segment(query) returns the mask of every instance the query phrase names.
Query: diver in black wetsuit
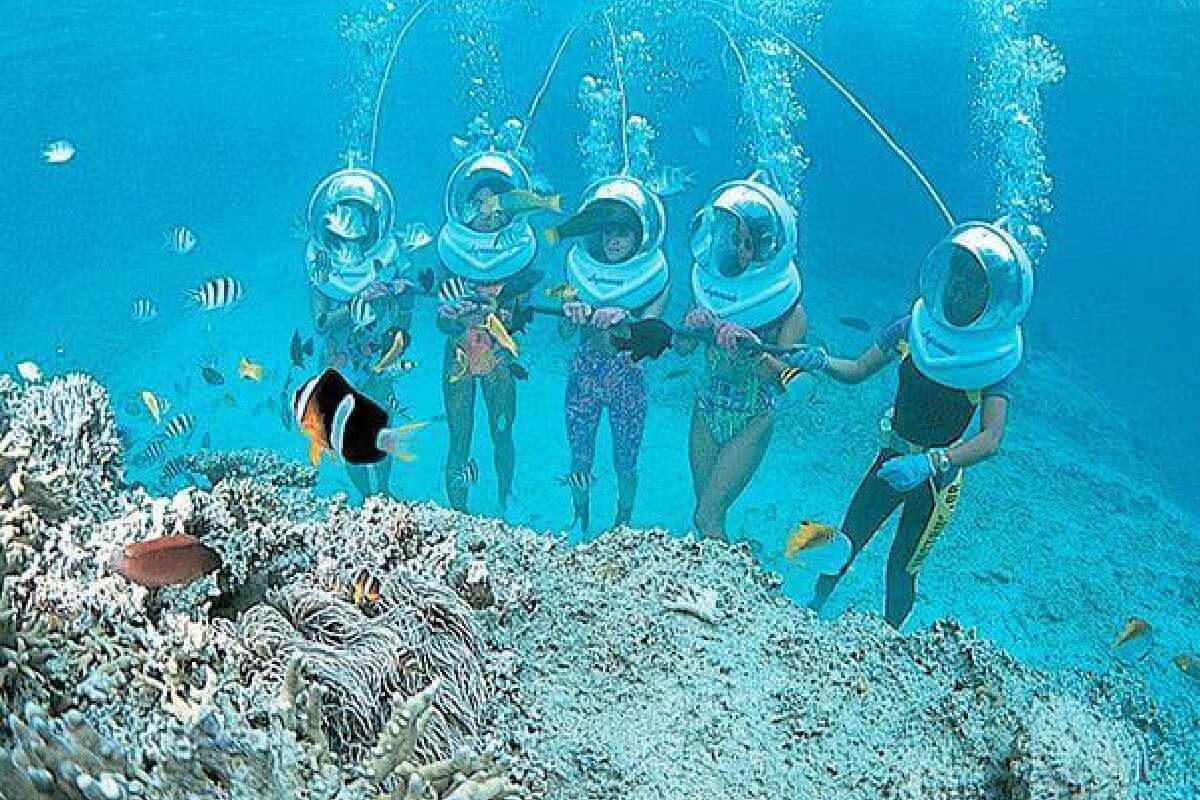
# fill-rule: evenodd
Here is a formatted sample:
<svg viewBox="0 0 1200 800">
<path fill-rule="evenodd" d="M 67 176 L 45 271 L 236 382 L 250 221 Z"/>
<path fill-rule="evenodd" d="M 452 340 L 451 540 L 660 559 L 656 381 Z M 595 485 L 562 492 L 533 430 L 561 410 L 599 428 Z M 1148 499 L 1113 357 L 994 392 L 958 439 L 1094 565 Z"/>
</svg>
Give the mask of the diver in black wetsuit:
<svg viewBox="0 0 1200 800">
<path fill-rule="evenodd" d="M 854 495 L 841 528 L 852 543 L 852 555 L 839 574 L 822 576 L 810 607 L 817 611 L 823 606 L 854 559 L 901 504 L 904 508 L 888 559 L 885 619 L 899 629 L 913 607 L 918 574 L 928 553 L 949 522 L 958 500 L 963 470 L 996 454 L 1005 428 L 1010 398 L 1009 379 L 1021 362 L 1024 347 L 1020 325 L 1032 298 L 1033 268 L 1021 246 L 1000 224 L 970 223 L 956 227 L 926 258 L 921 275 L 921 295 L 910 313 L 887 328 L 873 346 L 855 360 L 833 358 L 819 348 L 809 348 L 788 359 L 794 368 L 805 371 L 822 371 L 844 384 L 858 384 L 880 371 L 895 357 L 899 357 L 899 380 L 893 408 L 882 418 L 882 447 Z M 981 420 L 977 434 L 966 436 L 977 411 Z"/>
</svg>

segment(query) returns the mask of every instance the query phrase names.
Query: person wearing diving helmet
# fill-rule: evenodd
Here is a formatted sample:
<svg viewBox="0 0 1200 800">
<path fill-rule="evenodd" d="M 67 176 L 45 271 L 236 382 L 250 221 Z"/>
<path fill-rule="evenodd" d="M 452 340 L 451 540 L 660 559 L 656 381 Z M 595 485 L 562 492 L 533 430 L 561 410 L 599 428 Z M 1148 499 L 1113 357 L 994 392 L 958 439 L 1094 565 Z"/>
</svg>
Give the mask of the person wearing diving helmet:
<svg viewBox="0 0 1200 800">
<path fill-rule="evenodd" d="M 590 529 L 590 493 L 596 441 L 602 412 L 607 408 L 618 493 L 614 527 L 630 523 L 637 486 L 637 462 L 646 422 L 647 392 L 641 361 L 655 354 L 619 348 L 611 332 L 628 322 L 660 317 L 669 297 L 669 269 L 663 252 L 665 213 L 659 198 L 637 180 L 623 176 L 604 179 L 586 191 L 578 213 L 546 234 L 551 240 L 573 239 L 567 258 L 566 285 L 562 290 L 564 320 L 559 329 L 563 338 L 579 337 L 579 344 L 571 360 L 565 396 L 566 431 L 571 455 L 571 471 L 561 480 L 571 489 L 576 523 L 585 534 Z"/>
<path fill-rule="evenodd" d="M 442 385 L 449 439 L 444 478 L 450 506 L 465 512 L 470 487 L 477 472 L 471 454 L 477 386 L 486 406 L 497 478 L 497 498 L 503 513 L 510 497 L 515 464 L 513 429 L 516 412 L 515 380 L 525 373 L 517 361 L 516 335 L 528 320 L 521 303 L 542 277 L 533 267 L 537 254 L 537 241 L 525 214 L 543 209 L 529 187 L 529 174 L 516 159 L 504 153 L 490 152 L 470 156 L 457 166 L 448 183 L 445 202 L 446 221 L 438 235 L 437 249 L 445 272 L 439 287 L 438 327 L 446 337 Z"/>
<path fill-rule="evenodd" d="M 927 256 L 921 268 L 920 295 L 910 312 L 886 328 L 872 347 L 855 359 L 834 358 L 819 348 L 809 348 L 788 358 L 794 368 L 826 374 L 845 384 L 858 384 L 884 369 L 891 360 L 898 360 L 898 384 L 893 404 L 881 421 L 881 445 L 849 505 L 841 528 L 851 543 L 851 557 L 841 572 L 820 579 L 810 607 L 820 611 L 858 554 L 898 508 L 903 508 L 887 564 L 885 620 L 899 629 L 914 605 L 917 579 L 930 550 L 947 527 L 958 502 L 964 470 L 993 456 L 1000 446 L 1009 410 L 1011 376 L 1022 361 L 1024 342 L 1020 325 L 1030 306 L 1034 275 L 1027 253 L 1003 224 L 973 223 L 956 226 Z M 969 432 L 975 419 L 979 419 L 977 432 Z"/>
<path fill-rule="evenodd" d="M 323 363 L 346 374 L 372 399 L 386 407 L 391 399 L 391 376 L 372 367 L 384 353 L 408 341 L 413 294 L 406 276 L 407 265 L 392 234 L 394 203 L 390 189 L 381 177 L 371 171 L 353 167 L 337 171 L 320 181 L 309 201 L 307 220 L 310 233 L 305 256 L 310 288 L 310 306 L 317 332 L 323 341 Z M 362 496 L 389 492 L 391 459 L 372 465 L 347 465 L 348 475 Z"/>
<path fill-rule="evenodd" d="M 693 334 L 691 345 L 681 338 L 679 349 L 685 353 L 695 348 L 695 335 L 709 340 L 704 347 L 705 373 L 693 407 L 689 451 L 696 502 L 693 522 L 700 535 L 726 539 L 726 514 L 760 465 L 772 434 L 775 396 L 786 389 L 790 369 L 786 363 L 753 347 L 760 343 L 789 346 L 804 339 L 808 321 L 801 301 L 802 285 L 795 261 L 797 230 L 795 214 L 788 202 L 759 175 L 719 187 L 693 222 L 691 246 L 693 257 L 692 281 L 695 307 L 686 316 L 685 325 Z"/>
</svg>

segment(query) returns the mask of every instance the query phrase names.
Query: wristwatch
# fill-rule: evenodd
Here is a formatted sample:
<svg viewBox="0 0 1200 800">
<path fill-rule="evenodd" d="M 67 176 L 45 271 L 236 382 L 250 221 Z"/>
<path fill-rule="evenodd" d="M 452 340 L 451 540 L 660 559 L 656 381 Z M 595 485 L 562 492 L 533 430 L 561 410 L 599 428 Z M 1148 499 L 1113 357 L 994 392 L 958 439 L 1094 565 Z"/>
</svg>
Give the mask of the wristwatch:
<svg viewBox="0 0 1200 800">
<path fill-rule="evenodd" d="M 950 471 L 953 466 L 950 459 L 948 449 L 944 448 L 936 448 L 929 451 L 929 458 L 934 470 L 937 475 L 943 475 Z"/>
</svg>

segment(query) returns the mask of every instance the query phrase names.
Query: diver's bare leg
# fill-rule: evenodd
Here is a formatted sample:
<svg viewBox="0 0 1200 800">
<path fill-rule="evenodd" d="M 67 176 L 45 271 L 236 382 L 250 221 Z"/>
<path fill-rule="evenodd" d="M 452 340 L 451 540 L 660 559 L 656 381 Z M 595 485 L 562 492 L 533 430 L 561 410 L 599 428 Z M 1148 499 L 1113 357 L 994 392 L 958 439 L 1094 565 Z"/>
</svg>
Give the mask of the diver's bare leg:
<svg viewBox="0 0 1200 800">
<path fill-rule="evenodd" d="M 451 507 L 460 511 L 467 511 L 468 485 L 457 479 L 463 467 L 470 458 L 471 442 L 474 422 L 475 380 L 468 376 L 457 382 L 451 382 L 448 376 L 454 367 L 452 354 L 448 350 L 443 375 L 442 389 L 449 437 L 447 457 L 444 470 L 445 488 Z"/>
<path fill-rule="evenodd" d="M 515 446 L 513 436 L 513 425 L 515 420 L 516 404 L 515 381 L 507 366 L 500 365 L 481 382 L 485 404 L 487 408 L 494 453 L 494 463 L 497 476 L 497 498 L 503 514 L 507 509 L 507 503 L 510 496 L 515 466 Z"/>
<path fill-rule="evenodd" d="M 720 448 L 711 434 L 703 417 L 703 412 L 698 405 L 694 405 L 692 414 L 689 443 L 689 458 L 693 483 L 694 495 L 698 501 L 704 493 Z"/>
<path fill-rule="evenodd" d="M 707 484 L 697 503 L 694 520 L 698 531 L 702 536 L 727 540 L 725 526 L 728 510 L 744 490 L 765 456 L 773 428 L 773 414 L 767 412 L 754 418 L 731 440 L 719 450 Z"/>
</svg>

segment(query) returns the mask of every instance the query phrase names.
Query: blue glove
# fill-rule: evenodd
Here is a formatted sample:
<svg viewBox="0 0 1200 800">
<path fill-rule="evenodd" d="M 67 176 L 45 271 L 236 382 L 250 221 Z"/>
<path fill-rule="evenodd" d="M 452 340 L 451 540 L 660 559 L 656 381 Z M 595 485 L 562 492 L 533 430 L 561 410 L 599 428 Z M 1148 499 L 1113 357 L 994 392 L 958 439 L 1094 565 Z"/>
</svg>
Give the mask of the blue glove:
<svg viewBox="0 0 1200 800">
<path fill-rule="evenodd" d="M 899 492 L 907 492 L 919 486 L 930 479 L 935 472 L 928 454 L 920 453 L 891 458 L 880 467 L 877 474 L 895 490 Z"/>
<path fill-rule="evenodd" d="M 829 363 L 829 355 L 823 348 L 816 346 L 805 346 L 798 350 L 784 357 L 783 361 L 793 368 L 806 372 L 814 373 L 823 371 Z"/>
</svg>

